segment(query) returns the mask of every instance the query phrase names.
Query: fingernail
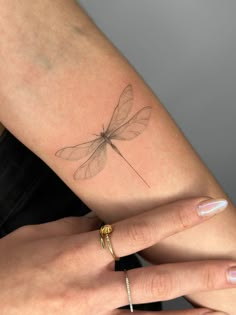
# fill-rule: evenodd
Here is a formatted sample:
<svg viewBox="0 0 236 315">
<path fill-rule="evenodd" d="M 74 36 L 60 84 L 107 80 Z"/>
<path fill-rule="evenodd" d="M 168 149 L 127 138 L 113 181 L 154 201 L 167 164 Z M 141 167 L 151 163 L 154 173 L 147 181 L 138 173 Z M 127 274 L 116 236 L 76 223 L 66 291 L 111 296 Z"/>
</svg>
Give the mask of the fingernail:
<svg viewBox="0 0 236 315">
<path fill-rule="evenodd" d="M 236 266 L 229 268 L 227 274 L 227 278 L 228 282 L 232 284 L 236 284 Z"/>
<path fill-rule="evenodd" d="M 228 205 L 228 201 L 224 199 L 210 199 L 200 203 L 197 207 L 197 211 L 199 216 L 205 217 L 209 217 L 214 215 L 224 210 Z"/>
</svg>

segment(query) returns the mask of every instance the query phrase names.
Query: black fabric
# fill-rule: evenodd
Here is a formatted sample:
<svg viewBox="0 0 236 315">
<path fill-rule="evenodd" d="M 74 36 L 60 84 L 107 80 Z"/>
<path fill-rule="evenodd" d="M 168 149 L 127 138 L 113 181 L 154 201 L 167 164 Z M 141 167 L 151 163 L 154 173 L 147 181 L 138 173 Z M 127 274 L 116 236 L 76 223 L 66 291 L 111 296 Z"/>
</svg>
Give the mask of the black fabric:
<svg viewBox="0 0 236 315">
<path fill-rule="evenodd" d="M 80 216 L 85 214 L 90 211 L 84 203 L 57 177 L 49 167 L 15 138 L 6 129 L 0 137 L 0 237 L 3 237 L 19 227 L 30 224 L 36 224 L 48 222 L 65 217 L 72 216 Z M 140 263 L 135 255 L 132 255 L 124 258 L 116 264 L 116 270 L 130 269 L 139 267 Z M 160 303 L 151 303 L 153 304 L 135 306 L 136 309 L 155 310 L 160 310 Z"/>
</svg>

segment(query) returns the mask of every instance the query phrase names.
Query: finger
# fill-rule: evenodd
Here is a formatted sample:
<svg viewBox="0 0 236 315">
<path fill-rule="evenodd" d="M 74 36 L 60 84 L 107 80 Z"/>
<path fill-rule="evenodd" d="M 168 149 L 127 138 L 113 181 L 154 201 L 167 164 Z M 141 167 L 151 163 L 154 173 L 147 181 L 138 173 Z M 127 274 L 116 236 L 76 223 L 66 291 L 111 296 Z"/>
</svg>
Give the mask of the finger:
<svg viewBox="0 0 236 315">
<path fill-rule="evenodd" d="M 48 236 L 70 235 L 83 233 L 91 231 L 97 229 L 101 224 L 101 222 L 99 218 L 95 216 L 91 217 L 86 215 L 85 216 L 77 217 L 67 217 L 51 222 L 38 225 L 38 226 L 46 232 Z"/>
<path fill-rule="evenodd" d="M 134 269 L 128 271 L 128 277 L 133 304 L 155 302 L 169 300 L 181 296 L 198 292 L 236 287 L 236 280 L 230 282 L 228 273 L 231 267 L 236 265 L 236 263 L 231 261 L 201 261 L 199 262 L 195 262 L 168 264 L 163 265 L 146 267 Z M 124 272 L 111 272 L 108 276 L 107 280 L 109 284 L 110 300 L 111 307 L 117 308 L 127 304 L 128 296 Z M 114 292 L 116 297 L 112 299 Z"/>
<path fill-rule="evenodd" d="M 209 214 L 213 215 L 214 214 L 213 210 L 209 211 L 212 206 L 221 211 L 225 209 L 227 205 L 227 201 L 223 200 L 219 201 L 213 199 L 193 198 L 192 199 L 184 200 L 165 205 L 113 224 L 113 232 L 109 235 L 115 255 L 119 257 L 128 255 L 149 247 L 169 236 L 182 231 L 207 220 L 209 218 Z M 85 242 L 91 259 L 95 259 L 98 263 L 100 258 L 105 265 L 114 259 L 109 251 L 110 250 L 102 250 L 100 244 L 100 237 L 97 230 L 89 235 L 85 235 L 83 242 Z M 203 212 L 204 208 L 203 205 L 205 205 L 205 211 L 208 211 L 208 216 L 204 215 L 204 216 L 199 215 L 199 209 Z M 74 242 L 80 241 L 75 237 Z"/>
<path fill-rule="evenodd" d="M 209 219 L 209 216 L 199 216 L 199 206 L 202 206 L 206 201 L 206 205 L 215 205 L 215 200 L 207 198 L 192 198 L 185 200 L 178 201 L 167 205 L 162 206 L 129 219 L 114 224 L 114 232 L 111 236 L 114 249 L 118 256 L 125 256 L 129 254 L 137 252 L 151 246 L 172 235 L 192 227 Z M 224 210 L 227 205 L 227 201 L 222 202 L 223 207 L 217 210 Z"/>
<path fill-rule="evenodd" d="M 134 309 L 133 315 L 227 315 L 224 313 L 220 312 L 216 312 L 201 308 L 202 309 L 192 309 L 186 310 L 168 311 L 155 311 L 157 312 L 151 311 L 135 311 Z M 112 315 L 129 315 L 131 311 L 127 310 L 117 310 L 113 312 Z"/>
<path fill-rule="evenodd" d="M 24 237 L 31 240 L 36 239 L 42 239 L 52 237 L 62 236 L 66 236 L 88 232 L 97 229 L 102 224 L 99 218 L 95 216 L 91 217 L 84 215 L 86 216 L 80 217 L 68 217 L 60 219 L 50 222 L 41 224 L 33 225 L 26 225 L 15 231 L 15 233 L 20 233 L 21 240 Z"/>
</svg>

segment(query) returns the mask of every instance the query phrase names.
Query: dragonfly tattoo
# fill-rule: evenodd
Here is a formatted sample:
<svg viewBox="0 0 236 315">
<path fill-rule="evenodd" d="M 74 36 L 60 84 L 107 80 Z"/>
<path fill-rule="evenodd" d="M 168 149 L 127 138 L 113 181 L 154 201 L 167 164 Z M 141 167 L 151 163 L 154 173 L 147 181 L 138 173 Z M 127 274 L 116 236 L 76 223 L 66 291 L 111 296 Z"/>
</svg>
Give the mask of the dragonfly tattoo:
<svg viewBox="0 0 236 315">
<path fill-rule="evenodd" d="M 131 85 L 127 85 L 121 94 L 117 105 L 114 110 L 110 121 L 107 128 L 101 132 L 94 140 L 86 142 L 73 146 L 63 148 L 56 152 L 56 156 L 66 160 L 78 160 L 89 155 L 90 154 L 89 158 L 82 164 L 79 167 L 74 174 L 74 179 L 85 179 L 92 178 L 104 169 L 107 159 L 106 149 L 107 151 L 107 144 L 125 161 L 146 185 L 150 187 L 146 181 L 143 178 L 128 161 L 113 142 L 113 140 L 131 140 L 133 139 L 142 133 L 148 124 L 151 113 L 151 106 L 144 107 L 134 114 L 130 119 L 125 122 L 131 110 L 133 103 L 133 90 Z"/>
</svg>

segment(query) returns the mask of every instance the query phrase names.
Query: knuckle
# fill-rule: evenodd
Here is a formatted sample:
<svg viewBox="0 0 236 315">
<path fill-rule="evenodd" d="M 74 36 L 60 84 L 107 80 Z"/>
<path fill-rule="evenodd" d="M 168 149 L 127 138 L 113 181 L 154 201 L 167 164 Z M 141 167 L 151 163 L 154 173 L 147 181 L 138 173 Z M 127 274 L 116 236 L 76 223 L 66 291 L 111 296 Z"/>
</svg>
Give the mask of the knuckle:
<svg viewBox="0 0 236 315">
<path fill-rule="evenodd" d="M 60 307 L 60 309 L 66 310 L 67 312 L 75 307 L 78 303 L 78 301 L 83 301 L 81 300 L 87 301 L 89 300 L 90 294 L 87 290 L 78 288 L 77 286 L 76 290 L 75 288 L 68 288 L 59 294 L 58 295 L 56 299 L 57 303 Z M 85 290 L 86 292 L 86 297 L 85 294 Z"/>
<path fill-rule="evenodd" d="M 145 245 L 150 243 L 152 239 L 152 230 L 149 225 L 148 223 L 143 220 L 144 221 L 137 221 L 130 224 L 129 227 L 128 232 L 127 230 L 128 236 L 127 234 L 129 241 L 130 239 L 131 244 L 133 243 L 138 244 L 142 245 L 140 246 Z"/>
<path fill-rule="evenodd" d="M 84 220 L 84 218 L 82 217 L 78 217 L 68 216 L 70 217 L 66 217 L 58 220 L 58 222 L 62 223 L 62 224 L 70 226 L 74 226 L 77 227 L 78 230 L 78 225 L 76 225 Z"/>
<path fill-rule="evenodd" d="M 187 208 L 183 205 L 180 204 L 180 205 L 175 213 L 175 217 L 174 219 L 179 230 L 184 230 L 189 227 L 192 226 L 193 222 L 192 213 L 189 208 Z"/>
<path fill-rule="evenodd" d="M 96 288 L 92 288 L 92 286 L 88 285 L 81 285 L 77 284 L 66 288 L 66 289 L 57 296 L 56 302 L 60 309 L 60 310 L 64 310 L 63 315 L 65 311 L 65 314 L 71 313 L 67 311 L 73 311 L 73 314 L 77 314 L 75 313 L 78 312 L 78 301 L 83 301 L 83 303 L 80 303 L 80 313 L 83 314 L 93 314 L 97 304 L 98 304 L 98 297 L 100 294 Z"/>
<path fill-rule="evenodd" d="M 15 232 L 16 232 L 22 235 L 28 235 L 33 234 L 36 230 L 36 229 L 35 225 L 24 225 L 26 226 L 22 226 L 18 228 Z"/>
<path fill-rule="evenodd" d="M 148 285 L 147 286 L 146 290 L 148 290 L 148 294 L 150 297 L 150 294 L 153 299 L 164 300 L 169 299 L 172 297 L 174 289 L 174 285 L 173 280 L 169 274 L 165 272 L 164 272 L 157 274 L 151 278 L 151 279 Z"/>
<path fill-rule="evenodd" d="M 79 292 L 79 290 L 75 291 L 74 289 L 70 288 L 69 288 L 63 292 L 60 297 L 59 297 L 62 303 L 67 307 L 71 305 L 77 300 L 78 300 L 78 299 L 83 291 Z"/>
<path fill-rule="evenodd" d="M 212 290 L 212 289 L 216 288 L 216 275 L 217 273 L 212 266 L 204 266 L 202 274 L 202 279 L 203 287 L 208 290 Z"/>
<path fill-rule="evenodd" d="M 77 242 L 77 244 L 75 244 L 67 246 L 62 246 L 55 256 L 54 259 L 54 263 L 61 268 L 63 268 L 63 266 L 68 269 L 68 268 L 72 269 L 75 264 L 74 263 L 76 260 L 76 265 L 81 267 L 84 266 L 84 259 L 86 256 L 86 251 L 83 245 Z"/>
</svg>

